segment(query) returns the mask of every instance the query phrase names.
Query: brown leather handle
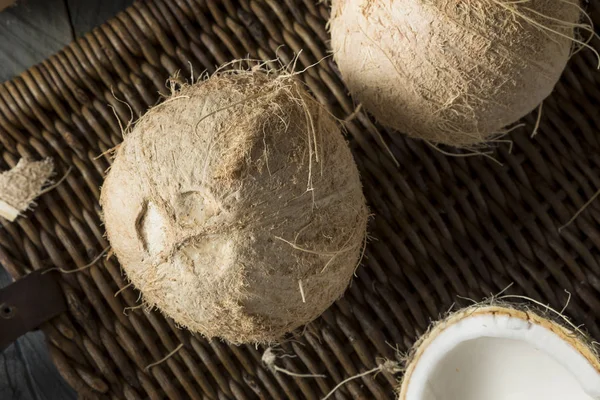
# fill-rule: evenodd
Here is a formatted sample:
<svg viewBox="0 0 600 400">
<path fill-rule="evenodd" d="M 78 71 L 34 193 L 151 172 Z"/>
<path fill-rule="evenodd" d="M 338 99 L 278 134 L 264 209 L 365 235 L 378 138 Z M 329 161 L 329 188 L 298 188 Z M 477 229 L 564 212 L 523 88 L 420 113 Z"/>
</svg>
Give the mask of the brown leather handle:
<svg viewBox="0 0 600 400">
<path fill-rule="evenodd" d="M 54 271 L 35 271 L 0 290 L 0 351 L 4 350 L 20 336 L 39 327 L 43 323 L 66 310 L 66 302 L 60 286 L 57 281 L 58 272 Z"/>
</svg>

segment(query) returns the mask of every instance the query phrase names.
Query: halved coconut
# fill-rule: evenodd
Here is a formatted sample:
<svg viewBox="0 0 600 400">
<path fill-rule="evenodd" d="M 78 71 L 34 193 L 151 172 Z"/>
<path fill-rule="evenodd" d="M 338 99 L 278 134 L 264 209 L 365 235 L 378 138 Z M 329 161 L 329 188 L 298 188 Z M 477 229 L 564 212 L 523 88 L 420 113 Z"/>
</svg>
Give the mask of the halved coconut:
<svg viewBox="0 0 600 400">
<path fill-rule="evenodd" d="M 600 363 L 594 350 L 585 343 L 581 335 L 532 312 L 497 306 L 475 306 L 458 312 L 435 325 L 416 345 L 406 370 L 400 391 L 399 400 L 600 400 Z"/>
</svg>

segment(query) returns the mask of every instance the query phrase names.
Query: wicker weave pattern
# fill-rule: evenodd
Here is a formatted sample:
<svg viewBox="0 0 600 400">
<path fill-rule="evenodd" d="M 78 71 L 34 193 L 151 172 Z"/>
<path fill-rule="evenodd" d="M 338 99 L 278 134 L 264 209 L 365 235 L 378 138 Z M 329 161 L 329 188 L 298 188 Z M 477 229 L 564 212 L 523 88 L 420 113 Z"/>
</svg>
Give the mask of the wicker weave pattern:
<svg viewBox="0 0 600 400">
<path fill-rule="evenodd" d="M 317 399 L 346 377 L 375 367 L 377 357 L 395 358 L 394 346 L 404 352 L 429 323 L 458 300 L 457 295 L 479 299 L 515 283 L 510 290 L 562 308 L 568 291 L 573 295 L 566 313 L 600 339 L 600 201 L 591 204 L 570 227 L 557 231 L 600 187 L 600 75 L 591 51 L 581 51 L 574 58 L 552 97 L 545 102 L 540 132 L 533 140 L 528 137 L 537 116 L 526 117 L 527 126 L 512 134 L 513 148 L 501 143 L 494 155 L 503 167 L 484 157 L 448 157 L 422 143 L 379 128 L 363 115 L 347 124 L 348 136 L 362 174 L 366 195 L 374 214 L 365 264 L 344 297 L 282 349 L 298 357 L 278 359 L 279 366 L 301 373 L 324 373 L 328 378 L 302 379 L 271 373 L 259 362 L 263 350 L 250 346 L 232 347 L 218 341 L 208 342 L 183 331 L 157 313 L 146 313 L 141 309 L 122 311 L 137 304 L 138 293 L 130 287 L 114 295 L 127 284 L 114 257 L 77 274 L 64 274 L 62 284 L 71 311 L 43 326 L 54 359 L 65 379 L 85 398 L 150 399 Z M 124 122 L 131 118 L 124 99 L 138 116 L 159 100 L 158 92 L 166 94 L 165 80 L 179 70 L 186 77 L 236 58 L 273 59 L 276 53 L 285 63 L 301 50 L 297 69 L 308 67 L 327 56 L 327 7 L 312 0 L 217 1 L 155 0 L 139 3 L 19 77 L 0 86 L 1 168 L 13 167 L 21 156 L 56 158 L 60 176 L 71 166 L 74 170 L 60 187 L 43 196 L 34 212 L 12 224 L 0 220 L 0 261 L 16 278 L 32 270 L 54 266 L 73 268 L 84 266 L 108 246 L 98 214 L 99 188 L 111 158 L 103 154 L 123 139 L 115 114 Z M 316 97 L 342 118 L 355 109 L 329 57 L 301 75 Z M 392 399 L 396 377 L 382 373 L 348 383 L 336 394 L 339 399 Z M 146 372 L 145 367 L 167 355 L 181 343 L 185 345 L 173 356 Z M 594 0 L 589 6 L 596 26 L 600 26 L 600 4 Z M 396 166 L 380 145 L 380 137 L 388 144 L 400 165 Z"/>
</svg>

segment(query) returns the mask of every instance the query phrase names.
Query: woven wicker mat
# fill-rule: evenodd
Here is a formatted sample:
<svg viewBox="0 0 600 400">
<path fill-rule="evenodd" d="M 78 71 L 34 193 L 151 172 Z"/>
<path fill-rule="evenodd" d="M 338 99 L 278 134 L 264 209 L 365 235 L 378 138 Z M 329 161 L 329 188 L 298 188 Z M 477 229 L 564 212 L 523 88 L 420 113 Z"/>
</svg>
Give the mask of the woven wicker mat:
<svg viewBox="0 0 600 400">
<path fill-rule="evenodd" d="M 365 192 L 373 213 L 366 259 L 347 293 L 321 317 L 280 347 L 291 356 L 276 360 L 281 367 L 301 373 L 323 373 L 328 378 L 302 379 L 269 372 L 259 361 L 264 349 L 251 346 L 231 347 L 217 340 L 209 342 L 178 328 L 156 312 L 124 308 L 137 306 L 138 293 L 130 287 L 115 295 L 127 283 L 113 257 L 85 271 L 61 276 L 70 311 L 43 326 L 53 358 L 63 376 L 84 398 L 151 399 L 318 399 L 344 378 L 375 367 L 379 357 L 395 358 L 397 350 L 406 351 L 429 324 L 463 296 L 479 300 L 514 283 L 511 293 L 527 295 L 560 309 L 572 294 L 566 313 L 600 339 L 600 200 L 589 205 L 574 222 L 559 233 L 559 229 L 600 189 L 600 77 L 592 51 L 584 50 L 575 55 L 553 95 L 544 104 L 540 131 L 530 139 L 537 114 L 525 118 L 526 125 L 497 146 L 492 157 L 448 157 L 426 144 L 379 128 L 362 114 L 347 125 L 348 136 L 363 179 Z M 312 0 L 219 1 L 157 0 L 136 4 L 48 60 L 0 86 L 1 169 L 13 167 L 21 156 L 55 158 L 59 177 L 71 166 L 73 171 L 59 187 L 43 196 L 35 210 L 12 224 L 1 220 L 0 261 L 16 278 L 36 269 L 58 266 L 69 269 L 84 266 L 108 246 L 98 214 L 98 192 L 111 157 L 102 154 L 122 141 L 121 131 L 113 110 L 123 122 L 131 118 L 125 100 L 138 116 L 159 100 L 159 92 L 166 94 L 165 80 L 179 70 L 186 77 L 236 58 L 281 59 L 287 63 L 301 50 L 297 70 L 313 64 L 328 55 L 327 6 Z M 330 57 L 301 75 L 317 98 L 342 118 L 355 110 Z M 349 382 L 335 394 L 340 399 L 392 399 L 397 377 L 382 373 Z M 600 4 L 595 0 L 588 7 L 596 25 L 600 27 Z M 182 342 L 184 346 L 164 362 L 147 370 L 146 366 L 164 358 Z M 382 148 L 380 138 L 387 143 L 399 165 Z"/>
</svg>

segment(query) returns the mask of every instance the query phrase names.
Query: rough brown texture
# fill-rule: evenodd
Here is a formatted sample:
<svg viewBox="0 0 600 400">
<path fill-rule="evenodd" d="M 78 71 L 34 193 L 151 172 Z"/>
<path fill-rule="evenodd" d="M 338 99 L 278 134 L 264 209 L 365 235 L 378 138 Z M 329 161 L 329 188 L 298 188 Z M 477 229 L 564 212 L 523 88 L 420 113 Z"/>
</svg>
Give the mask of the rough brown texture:
<svg viewBox="0 0 600 400">
<path fill-rule="evenodd" d="M 504 128 L 532 111 L 550 94 L 566 65 L 573 42 L 574 31 L 573 26 L 579 20 L 581 12 L 577 0 L 556 1 L 532 0 L 519 3 L 505 0 L 469 0 L 465 1 L 433 0 L 334 0 L 331 21 L 332 47 L 342 75 L 352 94 L 382 123 L 412 136 L 439 143 L 462 147 L 476 145 L 501 135 Z"/>
<path fill-rule="evenodd" d="M 406 395 L 412 374 L 421 357 L 431 343 L 447 328 L 465 319 L 480 315 L 497 315 L 520 319 L 543 327 L 551 331 L 574 348 L 600 373 L 600 356 L 592 345 L 590 339 L 569 327 L 564 326 L 560 320 L 554 321 L 548 315 L 542 316 L 535 311 L 516 304 L 488 305 L 481 304 L 465 308 L 449 315 L 445 318 L 433 324 L 427 332 L 416 341 L 408 358 L 405 372 L 402 378 L 402 383 L 400 387 L 398 400 L 406 400 Z"/>
<path fill-rule="evenodd" d="M 15 167 L 0 174 L 0 215 L 12 222 L 23 212 L 27 210 L 36 198 L 40 195 L 43 186 L 49 179 L 53 172 L 53 164 L 50 158 L 39 161 L 31 161 L 25 158 L 21 158 Z"/>
<path fill-rule="evenodd" d="M 343 293 L 358 263 L 365 239 L 367 211 L 356 166 L 346 143 L 333 117 L 309 95 L 295 77 L 270 77 L 262 72 L 230 72 L 217 75 L 201 83 L 185 87 L 143 117 L 120 147 L 104 185 L 101 198 L 108 237 L 128 277 L 142 292 L 147 303 L 157 307 L 181 325 L 210 337 L 218 336 L 234 343 L 271 341 L 318 316 Z"/>
</svg>

